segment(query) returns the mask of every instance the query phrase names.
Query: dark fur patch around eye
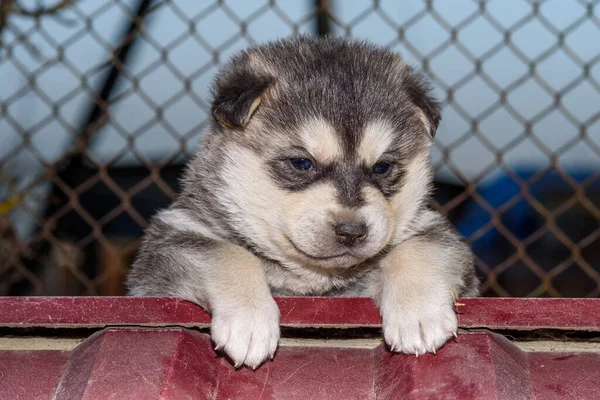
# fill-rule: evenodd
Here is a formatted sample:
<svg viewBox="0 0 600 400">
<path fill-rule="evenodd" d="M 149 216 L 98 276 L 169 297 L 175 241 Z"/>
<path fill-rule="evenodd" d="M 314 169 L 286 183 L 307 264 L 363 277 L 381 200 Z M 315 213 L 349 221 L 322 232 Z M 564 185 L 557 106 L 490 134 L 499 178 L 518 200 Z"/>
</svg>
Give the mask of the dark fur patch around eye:
<svg viewBox="0 0 600 400">
<path fill-rule="evenodd" d="M 268 164 L 269 172 L 273 180 L 281 187 L 290 191 L 299 191 L 307 189 L 312 184 L 319 180 L 321 173 L 316 165 L 312 169 L 303 171 L 295 169 L 290 162 L 290 158 L 286 157 L 281 157 L 283 158 L 271 160 Z"/>
<path fill-rule="evenodd" d="M 340 204 L 350 207 L 357 207 L 363 205 L 364 201 L 363 194 L 363 188 L 367 185 L 377 188 L 386 197 L 393 196 L 400 188 L 402 184 L 403 170 L 401 165 L 394 164 L 388 174 L 382 175 L 373 174 L 372 167 L 353 165 L 350 161 L 332 165 L 315 165 L 313 169 L 306 171 L 298 171 L 291 166 L 288 157 L 273 160 L 268 163 L 269 172 L 273 180 L 283 189 L 293 192 L 303 191 L 315 184 L 324 181 L 329 182 L 335 187 Z"/>
<path fill-rule="evenodd" d="M 404 174 L 402 165 L 397 164 L 390 170 L 388 174 L 384 176 L 380 176 L 372 174 L 369 179 L 371 185 L 375 187 L 383 193 L 387 197 L 391 197 L 399 190 L 402 183 L 402 179 Z M 367 166 L 364 170 L 370 170 Z"/>
</svg>

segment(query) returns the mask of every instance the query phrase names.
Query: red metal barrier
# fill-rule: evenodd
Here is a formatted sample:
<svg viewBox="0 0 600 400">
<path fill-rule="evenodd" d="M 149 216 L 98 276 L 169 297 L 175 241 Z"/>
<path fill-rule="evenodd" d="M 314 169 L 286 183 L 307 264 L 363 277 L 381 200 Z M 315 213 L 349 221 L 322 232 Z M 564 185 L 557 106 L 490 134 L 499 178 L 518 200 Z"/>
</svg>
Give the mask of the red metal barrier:
<svg viewBox="0 0 600 400">
<path fill-rule="evenodd" d="M 600 389 L 600 299 L 463 299 L 459 308 L 460 335 L 433 355 L 427 354 L 420 357 L 390 354 L 376 335 L 380 320 L 376 309 L 370 300 L 353 298 L 277 298 L 282 314 L 282 325 L 295 328 L 285 334 L 276 358 L 255 371 L 234 369 L 225 358 L 215 356 L 206 329 L 210 317 L 196 305 L 176 299 L 142 298 L 45 298 L 0 298 L 0 399 L 271 399 L 386 399 L 390 398 L 531 399 L 596 399 Z"/>
</svg>

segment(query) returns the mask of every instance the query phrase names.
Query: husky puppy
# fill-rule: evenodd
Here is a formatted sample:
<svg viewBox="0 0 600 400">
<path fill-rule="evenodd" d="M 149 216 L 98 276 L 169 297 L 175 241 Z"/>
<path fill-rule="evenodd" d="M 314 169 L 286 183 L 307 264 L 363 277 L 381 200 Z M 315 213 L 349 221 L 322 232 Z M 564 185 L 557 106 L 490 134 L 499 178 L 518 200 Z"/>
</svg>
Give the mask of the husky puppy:
<svg viewBox="0 0 600 400">
<path fill-rule="evenodd" d="M 152 218 L 137 258 L 127 279 L 130 296 L 175 296 L 198 303 L 212 314 L 211 335 L 217 349 L 222 349 L 237 366 L 245 365 L 255 368 L 275 353 L 280 335 L 279 312 L 272 295 L 370 296 L 379 304 L 385 341 L 392 351 L 419 355 L 435 351 L 457 332 L 457 323 L 452 296 L 477 296 L 479 283 L 474 273 L 472 253 L 443 216 L 428 207 L 432 181 L 429 147 L 441 117 L 439 105 L 431 96 L 425 80 L 393 52 L 367 43 L 333 38 L 318 39 L 301 36 L 255 47 L 235 55 L 216 77 L 212 89 L 212 122 L 197 155 L 190 161 L 183 178 L 183 191 L 173 204 Z"/>
</svg>

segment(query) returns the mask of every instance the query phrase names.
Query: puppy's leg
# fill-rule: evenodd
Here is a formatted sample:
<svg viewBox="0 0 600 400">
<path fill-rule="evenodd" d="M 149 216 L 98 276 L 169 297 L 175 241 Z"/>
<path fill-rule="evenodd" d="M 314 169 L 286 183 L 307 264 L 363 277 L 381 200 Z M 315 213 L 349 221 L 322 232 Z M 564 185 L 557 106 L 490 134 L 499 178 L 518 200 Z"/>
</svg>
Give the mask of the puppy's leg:
<svg viewBox="0 0 600 400">
<path fill-rule="evenodd" d="M 212 241 L 194 232 L 177 230 L 156 220 L 149 230 L 136 261 L 128 278 L 129 294 L 139 296 L 175 296 L 197 303 L 207 309 L 212 315 L 211 334 L 217 349 L 222 349 L 238 367 L 243 364 L 255 368 L 275 353 L 279 337 L 279 310 L 272 297 L 264 275 L 261 260 L 243 248 L 232 244 Z"/>
<path fill-rule="evenodd" d="M 381 262 L 380 290 L 376 298 L 381 311 L 384 339 L 393 351 L 419 355 L 429 352 L 434 352 L 457 332 L 457 318 L 454 311 L 453 294 L 464 296 L 476 295 L 478 282 L 472 267 L 472 256 L 467 246 L 461 242 L 444 222 L 431 227 L 426 231 L 403 242 L 394 248 Z"/>
<path fill-rule="evenodd" d="M 274 357 L 280 333 L 279 326 L 279 310 L 271 295 L 260 260 L 248 251 L 240 247 L 228 244 L 220 247 L 212 252 L 210 262 L 213 266 L 207 276 L 207 291 L 212 315 L 211 334 L 217 349 L 222 348 L 234 362 L 236 366 L 243 364 L 255 369 L 268 357 Z"/>
</svg>

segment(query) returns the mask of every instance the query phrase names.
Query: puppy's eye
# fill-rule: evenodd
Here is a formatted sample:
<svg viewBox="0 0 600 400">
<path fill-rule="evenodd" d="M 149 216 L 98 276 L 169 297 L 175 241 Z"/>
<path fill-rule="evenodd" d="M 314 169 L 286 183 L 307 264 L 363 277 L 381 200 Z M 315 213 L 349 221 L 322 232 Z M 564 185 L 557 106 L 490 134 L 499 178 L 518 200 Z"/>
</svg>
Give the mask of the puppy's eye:
<svg viewBox="0 0 600 400">
<path fill-rule="evenodd" d="M 391 166 L 389 163 L 385 162 L 378 162 L 373 168 L 373 173 L 376 174 L 381 175 L 385 174 L 390 170 Z"/>
<path fill-rule="evenodd" d="M 302 171 L 308 171 L 312 169 L 313 168 L 313 164 L 311 160 L 304 158 L 294 158 L 290 159 L 290 161 L 291 165 L 296 169 Z"/>
</svg>

